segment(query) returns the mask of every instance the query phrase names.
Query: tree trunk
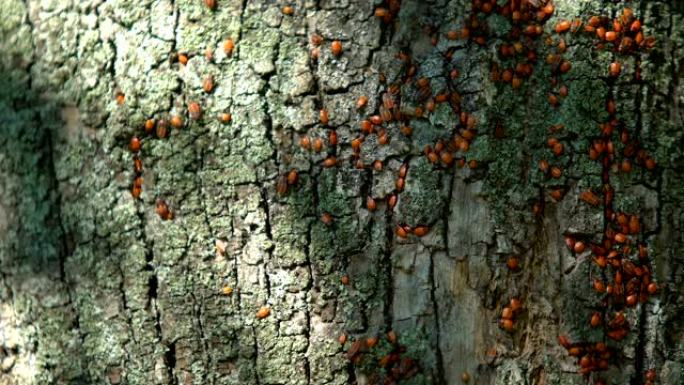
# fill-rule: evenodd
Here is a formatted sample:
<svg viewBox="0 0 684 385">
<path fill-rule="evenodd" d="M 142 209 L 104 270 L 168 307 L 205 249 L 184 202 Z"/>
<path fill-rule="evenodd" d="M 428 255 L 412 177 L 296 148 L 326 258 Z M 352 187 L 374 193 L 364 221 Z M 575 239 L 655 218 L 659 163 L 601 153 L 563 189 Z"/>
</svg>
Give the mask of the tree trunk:
<svg viewBox="0 0 684 385">
<path fill-rule="evenodd" d="M 3 0 L 0 27 L 0 347 L 0 384 L 380 384 L 399 370 L 405 384 L 582 384 L 578 363 L 557 341 L 560 334 L 574 343 L 607 341 L 613 352 L 608 370 L 590 375 L 591 382 L 605 377 L 609 384 L 646 384 L 646 370 L 656 369 L 658 384 L 684 384 L 684 208 L 683 103 L 680 83 L 684 58 L 684 6 L 662 0 L 630 4 L 648 36 L 656 36 L 655 48 L 628 56 L 596 48 L 596 38 L 583 32 L 554 33 L 559 20 L 588 20 L 593 14 L 619 18 L 626 3 L 559 0 L 542 36 L 534 39 L 537 58 L 532 75 L 516 90 L 491 74 L 516 63 L 498 53 L 511 26 L 506 16 L 478 14 L 490 30 L 482 46 L 460 32 L 472 8 L 468 0 L 403 0 L 399 13 L 377 18 L 373 1 L 293 0 L 291 4 L 266 0 L 218 0 L 215 11 L 199 0 L 80 1 Z M 596 278 L 612 283 L 613 267 L 601 270 L 594 261 L 596 247 L 612 225 L 607 208 L 639 216 L 641 226 L 626 242 L 646 242 L 650 265 L 658 291 L 645 302 L 624 310 L 630 331 L 620 343 L 606 338 L 609 326 L 590 327 L 593 311 L 612 319 L 620 304 L 604 308 L 592 285 Z M 629 173 L 591 161 L 586 151 L 601 135 L 598 124 L 610 121 L 606 99 L 615 98 L 618 119 L 647 152 Z M 394 98 L 413 134 L 404 136 L 399 123 L 384 124 L 390 142 L 383 146 L 381 133 L 366 136 L 358 158 L 366 167 L 359 170 L 351 143 L 359 134 L 359 122 L 382 111 L 383 95 L 394 84 L 402 84 Z M 457 151 L 452 166 L 444 157 L 434 166 L 422 150 L 474 124 L 475 136 L 467 152 Z M 563 75 L 544 61 L 564 36 L 571 70 Z M 450 92 L 450 100 L 410 118 L 428 90 L 431 95 Z M 141 138 L 142 172 L 135 172 L 131 137 Z M 536 166 L 544 159 L 561 170 L 561 178 L 546 177 Z M 521 300 L 509 326 L 501 319 L 511 297 Z M 303 136 L 323 139 L 321 153 L 299 146 Z M 547 98 L 565 84 L 570 93 L 554 108 Z M 159 123 L 177 116 L 183 127 L 168 125 L 168 136 L 160 139 Z M 565 146 L 560 156 L 554 156 L 545 143 L 553 135 Z M 409 78 L 399 53 L 409 55 L 417 73 Z M 600 200 L 594 207 L 579 198 L 590 188 Z M 622 61 L 620 78 L 608 77 L 610 62 Z M 131 196 L 136 175 L 143 177 L 140 199 Z M 615 130 L 616 162 L 623 160 L 619 131 Z M 566 239 L 586 242 L 586 250 L 567 248 Z M 608 183 L 615 190 L 612 205 L 604 202 Z M 202 116 L 195 120 L 187 111 L 199 103 Z M 152 134 L 145 134 L 146 119 L 156 119 Z M 654 170 L 642 167 L 649 156 L 658 162 Z M 339 57 L 331 52 L 335 39 L 343 45 Z M 325 168 L 325 159 L 334 154 L 338 164 Z M 213 76 L 213 90 L 203 90 L 207 76 Z M 328 141 L 333 129 L 340 139 L 336 147 Z M 356 108 L 361 95 L 369 98 L 366 107 Z M 225 39 L 234 41 L 233 52 L 225 52 Z M 321 122 L 320 109 L 328 110 L 329 122 Z M 520 269 L 506 267 L 515 255 Z M 394 331 L 400 349 L 385 335 Z M 323 38 L 319 47 L 310 40 L 316 34 Z M 229 123 L 216 117 L 230 112 Z"/>
</svg>

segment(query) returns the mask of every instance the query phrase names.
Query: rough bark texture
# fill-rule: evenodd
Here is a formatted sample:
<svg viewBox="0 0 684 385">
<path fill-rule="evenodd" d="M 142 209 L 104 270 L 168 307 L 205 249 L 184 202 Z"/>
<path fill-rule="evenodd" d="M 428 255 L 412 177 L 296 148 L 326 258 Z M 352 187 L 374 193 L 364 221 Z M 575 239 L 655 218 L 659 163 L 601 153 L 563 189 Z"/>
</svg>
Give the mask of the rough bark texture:
<svg viewBox="0 0 684 385">
<path fill-rule="evenodd" d="M 605 81 L 605 70 L 612 57 L 578 38 L 568 48 L 573 67 L 567 79 L 571 92 L 558 109 L 545 102 L 548 71 L 537 70 L 531 83 L 516 91 L 493 84 L 488 77 L 494 49 L 441 38 L 435 50 L 422 26 L 435 26 L 441 35 L 460 26 L 470 5 L 460 0 L 404 0 L 397 26 L 384 26 L 373 14 L 375 4 L 362 0 L 293 0 L 294 16 L 282 15 L 280 2 L 265 0 L 221 0 L 213 13 L 199 0 L 78 1 L 66 0 L 3 0 L 0 4 L 0 326 L 0 384 L 330 384 L 363 383 L 378 365 L 352 369 L 337 336 L 345 332 L 351 340 L 394 330 L 422 370 L 405 384 L 461 384 L 461 372 L 468 371 L 474 384 L 581 384 L 575 363 L 555 340 L 562 333 L 574 340 L 596 338 L 586 324 L 597 297 L 591 292 L 591 258 L 573 256 L 563 244 L 566 231 L 600 237 L 603 213 L 577 200 L 580 190 L 600 184 L 600 170 L 587 160 L 588 139 L 605 118 L 604 97 L 615 94 L 621 119 L 634 129 L 658 162 L 658 169 L 615 176 L 616 207 L 640 214 L 660 291 L 646 304 L 628 312 L 633 331 L 621 345 L 624 356 L 605 376 L 614 384 L 642 384 L 644 368 L 657 368 L 660 384 L 684 384 L 684 172 L 681 77 L 684 60 L 684 10 L 677 2 L 655 1 L 633 3 L 558 0 L 552 22 L 597 14 L 612 15 L 630 4 L 657 40 L 657 46 L 642 61 L 644 83 Z M 420 151 L 459 120 L 445 104 L 427 118 L 413 121 L 414 137 L 404 139 L 393 126 L 389 146 L 364 143 L 364 161 L 384 160 L 383 171 L 357 170 L 348 159 L 361 115 L 354 106 L 359 95 L 369 96 L 368 112 L 376 109 L 382 88 L 378 73 L 396 79 L 398 48 L 408 48 L 435 90 L 441 88 L 448 69 L 439 53 L 457 45 L 454 61 L 462 74 L 456 83 L 465 109 L 478 117 L 478 135 L 468 156 L 481 165 L 476 169 L 434 169 Z M 142 200 L 130 197 L 133 168 L 128 142 L 147 118 L 184 114 L 190 101 L 200 101 L 204 117 L 170 133 L 167 139 L 144 137 L 141 154 L 144 166 Z M 558 122 L 566 125 L 567 168 L 562 179 L 548 183 L 535 169 L 539 159 L 550 156 L 545 144 L 548 127 Z M 318 109 L 330 110 L 330 126 L 338 129 L 340 167 L 321 168 L 324 153 L 305 152 L 297 145 L 300 135 L 325 136 L 329 130 L 318 123 Z M 497 327 L 501 305 L 516 295 L 525 305 L 512 334 Z M 542 218 L 534 218 L 530 208 L 544 187 L 554 183 L 570 190 L 559 204 L 547 198 Z M 410 165 L 405 189 L 391 215 L 382 199 L 392 191 L 399 166 L 406 161 Z M 430 224 L 432 231 L 424 238 L 399 239 L 392 233 L 396 223 Z M 299 186 L 287 195 L 276 195 L 276 178 L 293 168 L 299 169 Z M 166 199 L 176 218 L 163 222 L 155 213 L 155 199 Z M 317 32 L 325 39 L 317 62 L 310 59 L 310 35 Z M 521 273 L 511 273 L 504 264 L 509 254 L 521 255 Z M 201 91 L 202 78 L 212 73 L 216 86 L 211 95 Z M 331 55 L 328 42 L 341 39 L 345 51 L 338 59 Z M 373 214 L 362 207 L 368 193 L 381 200 Z M 220 47 L 227 36 L 237 43 L 229 58 Z M 233 122 L 224 125 L 214 118 L 220 112 L 232 112 Z M 259 320 L 254 315 L 262 305 L 270 306 L 271 316 Z M 506 127 L 504 139 L 494 138 L 495 121 Z M 331 227 L 318 220 L 323 211 L 334 215 Z M 179 52 L 190 56 L 186 66 L 171 59 Z M 205 48 L 215 49 L 214 62 L 205 59 Z M 227 242 L 225 253 L 217 252 L 216 241 Z M 118 92 L 126 95 L 123 105 L 116 102 Z M 350 285 L 339 283 L 347 273 Z"/>
</svg>

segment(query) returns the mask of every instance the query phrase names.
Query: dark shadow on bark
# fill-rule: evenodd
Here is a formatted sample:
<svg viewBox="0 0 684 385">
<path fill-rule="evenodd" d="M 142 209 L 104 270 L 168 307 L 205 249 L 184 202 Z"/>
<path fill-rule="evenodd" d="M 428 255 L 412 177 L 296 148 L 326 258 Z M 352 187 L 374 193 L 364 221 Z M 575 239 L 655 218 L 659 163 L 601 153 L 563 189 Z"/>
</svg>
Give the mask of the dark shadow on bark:
<svg viewBox="0 0 684 385">
<path fill-rule="evenodd" d="M 86 359 L 82 355 L 81 338 L 76 344 L 66 336 L 79 333 L 79 321 L 65 274 L 64 263 L 72 247 L 64 235 L 60 215 L 60 199 L 55 172 L 53 153 L 54 134 L 62 122 L 56 104 L 31 90 L 31 79 L 26 70 L 3 68 L 0 72 L 0 285 L 0 302 L 8 304 L 17 314 L 19 327 L 36 327 L 38 335 L 33 346 L 21 346 L 16 349 L 32 351 L 39 359 L 38 365 L 52 372 L 57 380 L 77 384 L 91 383 L 79 371 L 70 370 L 84 365 Z M 3 349 L 5 355 L 13 354 L 12 349 Z M 51 349 L 40 349 L 44 345 L 51 346 Z"/>
</svg>

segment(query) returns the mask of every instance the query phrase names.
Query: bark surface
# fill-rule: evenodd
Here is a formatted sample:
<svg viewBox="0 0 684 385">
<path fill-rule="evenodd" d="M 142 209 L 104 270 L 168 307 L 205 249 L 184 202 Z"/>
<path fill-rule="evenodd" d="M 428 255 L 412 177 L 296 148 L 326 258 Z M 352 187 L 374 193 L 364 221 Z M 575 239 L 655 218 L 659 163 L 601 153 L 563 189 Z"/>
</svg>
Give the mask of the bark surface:
<svg viewBox="0 0 684 385">
<path fill-rule="evenodd" d="M 442 39 L 433 47 L 426 25 L 441 36 L 462 26 L 471 1 L 404 0 L 395 26 L 374 18 L 375 3 L 362 0 L 294 0 L 294 15 L 283 15 L 280 2 L 265 0 L 219 0 L 213 12 L 201 0 L 1 0 L 0 5 L 0 319 L 0 385 L 63 384 L 363 384 L 383 370 L 376 363 L 390 347 L 383 335 L 393 329 L 421 370 L 404 384 L 462 384 L 462 372 L 469 372 L 471 384 L 583 384 L 575 362 L 556 341 L 560 333 L 575 341 L 601 338 L 587 323 L 598 297 L 590 288 L 596 269 L 589 255 L 574 255 L 565 245 L 565 233 L 601 240 L 603 213 L 577 199 L 581 191 L 601 185 L 601 169 L 589 161 L 586 150 L 599 122 L 606 121 L 605 95 L 615 97 L 620 117 L 639 137 L 658 163 L 657 169 L 612 175 L 617 209 L 639 214 L 659 290 L 647 303 L 627 311 L 632 333 L 619 346 L 621 357 L 604 376 L 613 384 L 644 384 L 643 371 L 655 367 L 660 385 L 684 384 L 684 147 L 682 77 L 684 62 L 684 8 L 678 2 L 556 1 L 556 12 L 545 28 L 550 32 L 557 20 L 616 14 L 630 5 L 658 44 L 641 61 L 643 82 L 606 80 L 612 53 L 595 51 L 588 39 L 568 39 L 569 95 L 557 109 L 547 103 L 549 71 L 539 66 L 530 82 L 517 91 L 490 81 L 490 65 L 497 57 L 495 46 Z M 465 110 L 477 117 L 478 135 L 466 157 L 477 160 L 478 168 L 434 168 L 422 153 L 423 146 L 446 134 L 460 118 L 444 104 L 425 118 L 411 120 L 414 135 L 406 139 L 391 125 L 389 145 L 379 146 L 375 136 L 363 143 L 362 162 L 384 161 L 382 171 L 354 168 L 349 142 L 357 136 L 359 121 L 381 104 L 381 72 L 390 81 L 399 78 L 399 49 L 409 52 L 419 67 L 417 76 L 430 78 L 433 89 L 440 90 L 454 65 L 461 73 L 455 84 Z M 550 125 L 565 124 L 564 176 L 557 180 L 545 180 L 537 169 L 538 160 L 552 157 L 545 143 Z M 132 135 L 142 136 L 143 188 L 140 201 L 132 198 L 133 156 L 127 146 Z M 166 119 L 180 114 L 187 124 L 164 139 L 143 135 L 145 119 Z M 346 353 L 353 340 L 380 335 L 382 341 L 360 366 L 351 366 Z M 341 145 L 316 153 L 299 148 L 301 135 L 324 138 L 335 127 Z M 502 307 L 514 296 L 524 303 L 512 333 L 497 325 Z M 402 162 L 410 165 L 405 186 L 393 211 L 386 205 Z M 426 237 L 399 239 L 393 232 L 397 223 L 431 226 Z M 282 196 L 276 192 L 277 179 L 294 168 L 300 171 L 298 185 Z M 175 217 L 165 222 L 154 211 L 159 198 L 166 200 Z M 202 107 L 202 119 L 189 120 L 186 106 L 196 100 Z M 562 186 L 568 191 L 559 203 L 549 199 L 547 187 Z M 311 34 L 323 36 L 318 60 L 311 59 Z M 520 255 L 521 272 L 508 271 L 506 258 Z M 339 167 L 325 168 L 320 164 L 329 153 L 337 154 Z M 344 52 L 336 58 L 329 49 L 331 40 L 341 40 Z M 202 91 L 202 81 L 212 74 L 216 88 L 210 93 Z M 378 211 L 364 209 L 368 194 L 378 199 Z M 226 37 L 236 42 L 231 57 L 222 50 Z M 355 108 L 361 94 L 370 99 L 364 113 Z M 542 198 L 543 214 L 535 218 L 530 207 Z M 491 29 L 505 29 L 505 21 L 492 15 Z M 319 123 L 319 109 L 329 110 L 328 126 Z M 233 115 L 227 125 L 214 118 L 225 111 Z M 451 63 L 445 63 L 443 52 L 457 46 Z M 256 312 L 269 305 L 270 316 L 258 320 Z M 333 215 L 331 226 L 319 220 L 324 212 Z M 180 52 L 190 58 L 184 66 L 175 59 Z M 337 340 L 342 333 L 349 337 L 344 348 Z M 635 63 L 627 61 L 623 71 L 630 74 Z M 213 62 L 204 57 L 208 48 L 214 51 Z M 506 131 L 502 138 L 495 131 L 498 124 Z M 409 105 L 409 88 L 401 94 Z"/>
</svg>

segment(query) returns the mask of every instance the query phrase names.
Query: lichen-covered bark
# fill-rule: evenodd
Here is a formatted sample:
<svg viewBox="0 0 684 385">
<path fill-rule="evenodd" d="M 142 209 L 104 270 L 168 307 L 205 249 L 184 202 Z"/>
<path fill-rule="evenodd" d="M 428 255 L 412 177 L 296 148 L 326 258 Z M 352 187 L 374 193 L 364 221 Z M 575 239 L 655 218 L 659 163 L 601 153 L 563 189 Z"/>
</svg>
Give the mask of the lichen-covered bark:
<svg viewBox="0 0 684 385">
<path fill-rule="evenodd" d="M 605 375 L 614 384 L 643 384 L 643 369 L 657 368 L 660 384 L 684 384 L 684 237 L 684 170 L 681 79 L 684 62 L 684 9 L 675 2 L 657 1 L 632 3 L 557 0 L 552 22 L 597 14 L 614 15 L 626 5 L 632 6 L 658 44 L 642 61 L 644 82 L 607 82 L 603 73 L 611 58 L 579 40 L 567 48 L 573 68 L 566 79 L 571 91 L 559 109 L 549 106 L 544 85 L 549 75 L 540 65 L 530 84 L 517 91 L 491 83 L 488 73 L 495 49 L 442 38 L 434 48 L 423 26 L 432 26 L 440 35 L 461 26 L 470 6 L 465 0 L 403 0 L 397 25 L 383 25 L 373 14 L 375 3 L 362 0 L 295 0 L 291 17 L 280 12 L 284 3 L 265 0 L 218 0 L 215 12 L 198 0 L 81 1 L 5 0 L 0 5 L 0 239 L 0 384 L 360 384 L 379 367 L 353 368 L 337 338 L 343 333 L 353 340 L 395 331 L 421 369 L 407 384 L 460 384 L 466 371 L 474 384 L 583 384 L 573 361 L 555 341 L 560 333 L 579 339 L 591 337 L 586 318 L 597 299 L 590 289 L 590 258 L 577 258 L 564 247 L 565 232 L 596 236 L 602 232 L 602 213 L 577 200 L 582 190 L 600 183 L 600 170 L 586 158 L 586 149 L 598 122 L 605 121 L 605 95 L 614 94 L 621 119 L 634 129 L 658 162 L 658 169 L 614 177 L 617 208 L 640 213 L 660 291 L 629 315 L 636 322 L 624 346 L 623 359 Z M 464 109 L 478 117 L 478 135 L 468 156 L 479 163 L 478 169 L 435 169 L 422 154 L 422 148 L 447 132 L 459 118 L 444 103 L 429 118 L 412 120 L 413 137 L 405 138 L 392 126 L 389 146 L 379 146 L 373 137 L 365 141 L 362 162 L 384 161 L 382 171 L 354 169 L 349 145 L 363 116 L 354 106 L 359 95 L 369 96 L 368 112 L 377 109 L 384 86 L 377 75 L 398 79 L 398 50 L 408 50 L 436 91 L 446 86 L 443 52 L 453 45 Z M 142 137 L 143 189 L 140 201 L 130 197 L 134 161 L 127 145 L 131 135 L 142 135 L 144 120 L 186 114 L 188 103 L 200 102 L 204 116 L 163 138 Z M 551 153 L 544 145 L 549 125 L 563 123 L 568 147 L 564 177 L 549 184 L 536 171 L 537 162 Z M 297 144 L 301 135 L 326 138 L 329 126 L 335 128 L 342 144 L 319 154 L 302 150 Z M 513 334 L 496 326 L 501 306 L 515 295 L 525 304 Z M 530 208 L 542 188 L 554 183 L 569 190 L 558 204 L 547 198 L 542 218 L 535 218 Z M 410 164 L 405 187 L 393 212 L 384 210 L 400 165 Z M 396 223 L 431 225 L 428 236 L 403 240 L 392 234 Z M 285 196 L 276 193 L 277 178 L 295 167 L 299 172 L 299 185 Z M 163 222 L 155 212 L 155 199 L 166 199 L 175 219 Z M 509 254 L 521 255 L 521 273 L 510 273 L 504 263 Z M 311 59 L 311 34 L 324 37 L 318 60 Z M 336 151 L 340 167 L 323 168 L 320 163 L 330 151 Z M 332 56 L 328 42 L 339 39 L 345 49 L 340 57 Z M 367 194 L 379 199 L 377 212 L 363 209 Z M 227 37 L 236 41 L 233 56 L 226 55 L 221 45 Z M 202 79 L 213 74 L 214 92 L 202 92 Z M 330 111 L 328 128 L 319 124 L 319 108 Z M 271 315 L 259 320 L 254 314 L 263 306 L 270 306 Z M 233 120 L 225 125 L 214 117 L 230 111 Z M 332 213 L 334 223 L 328 227 L 319 218 L 322 213 Z M 497 122 L 506 128 L 503 139 L 493 135 Z M 189 56 L 186 66 L 174 59 L 180 52 Z M 208 48 L 215 52 L 212 62 L 203 55 Z"/>
</svg>

